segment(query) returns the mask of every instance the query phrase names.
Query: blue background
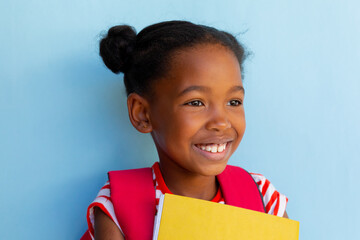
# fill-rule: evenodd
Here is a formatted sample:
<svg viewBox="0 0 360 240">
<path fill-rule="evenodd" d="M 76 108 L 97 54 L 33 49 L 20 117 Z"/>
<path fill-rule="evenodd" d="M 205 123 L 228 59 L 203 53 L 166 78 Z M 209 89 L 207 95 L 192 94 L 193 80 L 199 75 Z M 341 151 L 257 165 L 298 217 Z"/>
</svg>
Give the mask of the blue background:
<svg viewBox="0 0 360 240">
<path fill-rule="evenodd" d="M 150 136 L 137 133 L 130 125 L 125 104 L 126 99 L 121 75 L 115 75 L 105 68 L 98 54 L 98 41 L 103 31 L 116 24 L 131 24 L 139 31 L 147 25 L 164 20 L 183 19 L 216 27 L 236 34 L 253 53 L 246 63 L 245 75 L 247 128 L 242 144 L 229 162 L 266 175 L 278 190 L 289 197 L 288 210 L 289 217 L 300 221 L 300 239 L 359 239 L 358 176 L 360 149 L 360 79 L 359 75 L 360 49 L 360 2 L 355 0 L 319 1 L 310 0 L 296 1 L 267 0 L 190 1 L 133 1 L 97 0 L 25 1 L 0 1 L 0 190 L 0 239 L 78 239 L 86 229 L 85 215 L 87 206 L 94 198 L 98 190 L 106 180 L 106 172 L 110 170 L 149 166 L 158 158 Z"/>
</svg>

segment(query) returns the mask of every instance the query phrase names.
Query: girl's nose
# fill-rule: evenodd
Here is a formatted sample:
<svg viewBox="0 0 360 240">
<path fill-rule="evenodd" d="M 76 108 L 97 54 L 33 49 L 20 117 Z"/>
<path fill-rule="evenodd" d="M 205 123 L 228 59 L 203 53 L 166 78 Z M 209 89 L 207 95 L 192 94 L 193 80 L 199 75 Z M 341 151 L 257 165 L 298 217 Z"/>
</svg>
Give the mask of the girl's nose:
<svg viewBox="0 0 360 240">
<path fill-rule="evenodd" d="M 206 125 L 206 129 L 216 131 L 222 131 L 231 127 L 230 121 L 228 119 L 225 113 L 224 113 L 220 111 L 214 111 L 209 120 L 207 121 Z"/>
</svg>

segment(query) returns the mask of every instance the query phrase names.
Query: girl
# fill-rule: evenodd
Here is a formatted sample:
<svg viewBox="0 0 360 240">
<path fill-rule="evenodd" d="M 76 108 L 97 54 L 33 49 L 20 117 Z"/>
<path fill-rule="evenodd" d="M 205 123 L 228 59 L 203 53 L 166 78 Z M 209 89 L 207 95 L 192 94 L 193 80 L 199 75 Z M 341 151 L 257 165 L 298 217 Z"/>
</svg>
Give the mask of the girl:
<svg viewBox="0 0 360 240">
<path fill-rule="evenodd" d="M 124 81 L 128 97 L 127 102 L 130 121 L 139 132 L 151 134 L 160 160 L 152 166 L 153 188 L 156 193 L 156 205 L 161 194 L 170 193 L 227 204 L 218 176 L 224 171 L 230 157 L 239 145 L 245 130 L 245 117 L 243 104 L 245 91 L 242 84 L 243 62 L 246 56 L 243 46 L 231 34 L 213 28 L 184 21 L 169 21 L 148 26 L 137 34 L 132 27 L 125 25 L 112 27 L 100 43 L 100 54 L 107 67 L 115 73 L 124 73 Z M 125 227 L 119 220 L 115 205 L 118 201 L 110 192 L 111 184 L 109 180 L 100 191 L 94 202 L 88 208 L 87 217 L 89 229 L 83 238 L 100 239 L 131 239 L 125 233 Z M 264 203 L 265 213 L 287 217 L 286 210 L 287 198 L 275 190 L 268 180 L 259 174 L 251 174 L 251 178 L 255 180 L 258 191 Z M 133 189 L 132 182 L 123 182 L 122 184 Z M 128 198 L 125 189 L 121 198 Z"/>
</svg>

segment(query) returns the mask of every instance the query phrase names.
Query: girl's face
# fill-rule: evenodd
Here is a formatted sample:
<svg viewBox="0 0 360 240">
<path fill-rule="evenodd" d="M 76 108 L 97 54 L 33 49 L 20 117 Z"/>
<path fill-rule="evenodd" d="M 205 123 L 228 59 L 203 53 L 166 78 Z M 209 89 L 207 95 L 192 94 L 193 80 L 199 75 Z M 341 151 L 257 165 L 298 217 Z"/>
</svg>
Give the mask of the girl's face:
<svg viewBox="0 0 360 240">
<path fill-rule="evenodd" d="M 239 64 L 235 56 L 231 51 L 220 45 L 208 44 L 186 49 L 178 53 L 172 63 L 172 67 L 166 79 L 161 79 L 155 83 L 155 97 L 150 102 L 150 119 L 153 130 L 152 135 L 157 148 L 161 164 L 167 167 L 166 171 L 181 171 L 187 174 L 207 176 L 218 175 L 223 171 L 230 157 L 239 145 L 245 130 L 245 117 L 243 104 L 244 98 L 244 92 Z"/>
</svg>

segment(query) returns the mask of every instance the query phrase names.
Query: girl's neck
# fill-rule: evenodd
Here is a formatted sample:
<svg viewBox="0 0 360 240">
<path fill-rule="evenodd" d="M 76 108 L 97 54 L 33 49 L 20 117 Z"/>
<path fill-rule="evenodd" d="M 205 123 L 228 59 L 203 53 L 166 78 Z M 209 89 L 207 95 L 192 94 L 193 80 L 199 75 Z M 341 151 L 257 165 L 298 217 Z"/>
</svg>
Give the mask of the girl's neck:
<svg viewBox="0 0 360 240">
<path fill-rule="evenodd" d="M 200 199 L 207 200 L 211 200 L 215 197 L 218 188 L 218 184 L 215 176 L 209 176 L 195 175 L 191 173 L 172 162 L 160 162 L 160 170 L 166 185 L 173 194 L 190 197 Z"/>
</svg>

